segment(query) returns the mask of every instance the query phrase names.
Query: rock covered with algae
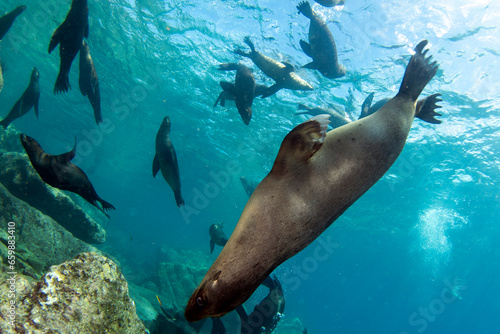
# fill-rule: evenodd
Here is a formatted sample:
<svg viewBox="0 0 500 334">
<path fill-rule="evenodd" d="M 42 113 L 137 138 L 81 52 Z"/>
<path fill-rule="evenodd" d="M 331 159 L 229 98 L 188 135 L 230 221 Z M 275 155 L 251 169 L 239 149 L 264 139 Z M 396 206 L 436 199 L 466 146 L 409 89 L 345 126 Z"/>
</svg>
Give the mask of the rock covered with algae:
<svg viewBox="0 0 500 334">
<path fill-rule="evenodd" d="M 93 252 L 80 254 L 74 259 L 52 267 L 37 283 L 23 277 L 19 277 L 18 282 L 22 283 L 25 288 L 17 290 L 16 307 L 16 316 L 13 322 L 8 319 L 0 319 L 0 332 L 7 333 L 146 333 L 143 323 L 137 316 L 134 302 L 129 297 L 127 282 L 114 262 L 103 256 Z M 0 287 L 1 304 L 0 308 L 1 318 L 8 313 L 8 301 L 4 300 L 7 295 L 4 287 Z"/>
<path fill-rule="evenodd" d="M 10 193 L 53 219 L 70 232 L 77 238 L 91 244 L 96 244 L 103 243 L 106 239 L 106 233 L 104 229 L 65 193 L 44 183 L 32 166 L 26 154 L 13 152 L 0 154 L 0 181 Z"/>
<path fill-rule="evenodd" d="M 4 186 L 0 183 L 0 257 L 3 264 L 7 263 L 9 236 L 7 232 L 11 231 L 15 241 L 16 268 L 17 272 L 37 279 L 47 271 L 52 265 L 64 262 L 75 257 L 79 253 L 92 251 L 99 252 L 96 248 L 77 239 L 70 233 L 51 218 L 12 195 Z"/>
</svg>

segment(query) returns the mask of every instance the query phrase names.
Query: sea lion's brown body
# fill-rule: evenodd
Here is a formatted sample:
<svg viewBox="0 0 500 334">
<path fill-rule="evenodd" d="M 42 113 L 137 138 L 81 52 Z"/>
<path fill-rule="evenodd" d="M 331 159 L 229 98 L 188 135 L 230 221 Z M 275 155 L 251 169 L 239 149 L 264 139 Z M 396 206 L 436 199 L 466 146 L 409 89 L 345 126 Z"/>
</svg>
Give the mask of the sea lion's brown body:
<svg viewBox="0 0 500 334">
<path fill-rule="evenodd" d="M 231 237 L 188 302 L 185 313 L 187 321 L 196 321 L 209 316 L 220 317 L 242 304 L 277 266 L 299 252 L 313 241 L 351 205 L 384 175 L 402 151 L 416 112 L 416 99 L 427 83 L 436 73 L 438 67 L 421 53 L 427 41 L 423 41 L 416 48 L 416 54 L 410 59 L 399 93 L 375 114 L 330 131 L 325 136 L 327 116 L 319 116 L 296 127 L 284 139 L 271 172 L 258 186 L 250 198 Z"/>
</svg>

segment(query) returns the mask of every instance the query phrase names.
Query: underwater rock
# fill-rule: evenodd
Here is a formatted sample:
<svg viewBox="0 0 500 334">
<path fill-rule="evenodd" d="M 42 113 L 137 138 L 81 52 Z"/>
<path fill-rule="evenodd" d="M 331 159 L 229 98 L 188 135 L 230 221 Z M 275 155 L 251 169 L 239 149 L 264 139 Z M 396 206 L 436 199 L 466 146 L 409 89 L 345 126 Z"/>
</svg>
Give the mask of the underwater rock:
<svg viewBox="0 0 500 334">
<path fill-rule="evenodd" d="M 50 329 L 52 333 L 146 333 L 145 328 L 141 320 L 137 317 L 135 305 L 129 296 L 127 283 L 116 264 L 110 260 L 96 253 L 91 252 L 78 255 L 75 259 L 52 267 L 26 294 L 17 293 L 16 310 L 16 317 L 13 328 L 9 321 L 3 321 L 1 325 L 2 332 L 43 333 Z M 0 306 L 1 313 L 5 315 L 9 304 L 4 301 Z M 3 293 L 1 298 L 5 298 Z"/>
<path fill-rule="evenodd" d="M 15 127 L 10 127 L 0 132 L 0 153 L 10 152 L 14 152 L 23 153 L 25 152 L 23 147 L 19 139 L 20 132 L 15 129 Z"/>
<path fill-rule="evenodd" d="M 0 155 L 0 181 L 8 190 L 12 194 L 53 219 L 70 232 L 77 238 L 91 244 L 96 244 L 103 243 L 106 239 L 106 232 L 101 226 L 80 207 L 73 202 L 68 196 L 58 189 L 49 186 L 42 181 L 25 154 L 9 152 Z"/>
<path fill-rule="evenodd" d="M 14 228 L 13 233 L 16 249 L 16 271 L 20 274 L 27 275 L 37 279 L 53 265 L 66 261 L 83 252 L 99 252 L 97 249 L 75 238 L 67 231 L 51 218 L 43 214 L 17 198 L 7 191 L 5 187 L 0 184 L 0 253 L 3 264 L 7 261 L 8 234 L 7 233 L 9 222 L 13 222 Z"/>
</svg>

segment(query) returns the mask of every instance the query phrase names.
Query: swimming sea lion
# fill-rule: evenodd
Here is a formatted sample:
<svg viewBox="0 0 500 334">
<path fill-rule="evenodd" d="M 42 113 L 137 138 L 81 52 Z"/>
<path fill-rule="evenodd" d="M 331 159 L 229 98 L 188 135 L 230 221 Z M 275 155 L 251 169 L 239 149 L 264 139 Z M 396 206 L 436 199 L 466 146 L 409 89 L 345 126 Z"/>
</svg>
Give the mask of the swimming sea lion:
<svg viewBox="0 0 500 334">
<path fill-rule="evenodd" d="M 219 95 L 213 106 L 215 108 L 219 101 L 220 101 L 220 106 L 225 107 L 225 102 L 226 100 L 230 100 L 234 101 L 236 96 L 232 95 L 236 90 L 235 85 L 236 84 L 222 81 L 221 80 L 220 84 L 223 89 L 223 90 Z M 255 87 L 254 98 L 263 95 L 267 93 L 268 89 L 268 87 L 264 85 L 256 84 Z M 225 87 L 228 90 L 224 90 Z"/>
<path fill-rule="evenodd" d="M 241 333 L 250 334 L 272 333 L 281 319 L 283 315 L 285 304 L 284 294 L 279 280 L 275 277 L 273 278 L 269 276 L 262 284 L 269 288 L 269 293 L 259 304 L 255 306 L 253 312 L 248 316 L 242 304 L 236 310 L 240 317 L 241 321 Z"/>
<path fill-rule="evenodd" d="M 327 7 L 331 7 L 339 5 L 344 5 L 345 3 L 345 1 L 343 0 L 315 0 L 315 1 L 323 6 Z"/>
<path fill-rule="evenodd" d="M 436 62 L 430 63 L 430 58 L 425 58 L 426 51 L 422 52 L 428 41 L 423 41 L 417 45 L 408 65 L 398 94 L 374 114 L 330 131 L 326 134 L 328 115 L 320 115 L 295 127 L 283 140 L 272 170 L 257 187 L 247 203 L 239 220 L 229 240 L 189 300 L 185 310 L 185 316 L 188 321 L 195 321 L 208 317 L 220 317 L 242 304 L 277 266 L 299 252 L 312 242 L 348 208 L 384 175 L 397 158 L 404 146 L 414 118 L 421 111 L 416 109 L 416 101 L 422 90 L 437 72 Z"/>
<path fill-rule="evenodd" d="M 438 97 L 442 94 L 437 93 L 418 100 L 417 105 L 417 110 L 420 109 L 421 111 L 415 116 L 429 123 L 438 124 L 442 122 L 435 118 L 435 116 L 442 116 L 434 110 L 442 107 L 436 104 L 443 100 Z M 362 106 L 362 110 L 359 119 L 363 118 L 372 114 L 379 110 L 382 106 L 390 100 L 388 97 L 377 102 L 372 106 L 371 104 L 375 93 L 371 93 L 365 100 Z"/>
<path fill-rule="evenodd" d="M 212 255 L 215 245 L 216 245 L 224 247 L 227 242 L 228 238 L 222 230 L 223 226 L 222 224 L 212 224 L 209 229 L 210 241 L 210 252 Z"/>
<path fill-rule="evenodd" d="M 247 53 L 239 49 L 235 50 L 234 52 L 242 56 L 250 58 L 259 69 L 276 82 L 273 86 L 269 87 L 267 92 L 261 96 L 263 98 L 268 97 L 283 88 L 293 90 L 312 90 L 313 88 L 309 83 L 296 74 L 293 66 L 288 63 L 282 63 L 255 50 L 255 47 L 248 36 L 244 38 L 244 42 L 250 47 L 251 51 Z"/>
<path fill-rule="evenodd" d="M 30 82 L 28 86 L 19 100 L 15 104 L 9 113 L 0 123 L 0 124 L 5 130 L 12 121 L 28 113 L 33 107 L 36 115 L 38 119 L 40 90 L 39 89 L 39 72 L 35 66 L 32 71 Z"/>
<path fill-rule="evenodd" d="M 87 0 L 72 0 L 71 7 L 64 21 L 56 30 L 53 34 L 49 44 L 48 53 L 50 54 L 57 45 L 60 44 L 60 69 L 54 88 L 54 93 L 59 93 L 66 92 L 71 88 L 69 82 L 69 72 L 73 61 L 82 46 L 83 37 L 88 38 L 89 32 Z"/>
<path fill-rule="evenodd" d="M 298 109 L 303 111 L 296 112 L 295 115 L 307 114 L 313 116 L 321 115 L 322 114 L 326 114 L 330 115 L 330 122 L 329 126 L 333 129 L 349 123 L 352 121 L 346 116 L 345 111 L 338 108 L 334 109 L 320 108 L 322 107 L 311 108 L 306 106 L 302 104 L 298 104 Z"/>
<path fill-rule="evenodd" d="M 94 64 L 90 55 L 88 44 L 83 40 L 80 50 L 79 75 L 79 86 L 80 90 L 83 95 L 88 97 L 93 109 L 96 123 L 98 124 L 102 122 L 100 99 L 100 95 L 99 84 L 97 75 Z"/>
<path fill-rule="evenodd" d="M 227 82 L 220 82 L 221 87 L 231 96 L 235 97 L 236 106 L 244 123 L 248 125 L 252 116 L 252 110 L 251 108 L 255 94 L 255 89 L 256 83 L 251 69 L 241 64 L 231 63 L 228 63 L 219 65 L 219 70 L 228 71 L 237 70 L 234 85 Z"/>
<path fill-rule="evenodd" d="M 115 210 L 115 207 L 98 196 L 92 184 L 85 173 L 78 167 L 70 162 L 76 156 L 76 141 L 73 149 L 69 152 L 59 155 L 54 156 L 49 154 L 44 151 L 36 140 L 26 135 L 22 134 L 20 136 L 21 142 L 30 160 L 32 165 L 44 182 L 53 187 L 63 190 L 70 191 L 77 194 L 106 214 L 109 217 L 104 211 Z M 101 204 L 102 208 L 98 205 L 98 201 Z"/>
<path fill-rule="evenodd" d="M 1 17 L 0 18 L 0 40 L 3 40 L 2 39 L 8 31 L 12 25 L 15 19 L 22 13 L 23 13 L 26 8 L 25 4 L 20 6 L 19 6 L 9 13 Z"/>
<path fill-rule="evenodd" d="M 153 162 L 153 176 L 154 178 L 160 169 L 164 178 L 173 190 L 177 206 L 185 205 L 181 193 L 181 186 L 179 169 L 175 150 L 169 136 L 170 134 L 171 123 L 169 118 L 167 115 L 163 120 L 156 137 L 156 143 L 155 147 L 156 153 Z"/>
<path fill-rule="evenodd" d="M 309 44 L 303 40 L 300 40 L 301 47 L 305 54 L 313 58 L 312 62 L 305 65 L 303 67 L 311 69 L 316 69 L 327 78 L 331 79 L 343 77 L 346 73 L 346 68 L 338 63 L 337 51 L 335 42 L 332 34 L 325 23 L 321 19 L 312 9 L 309 2 L 305 1 L 298 4 L 297 8 L 300 12 L 310 19 L 309 38 Z"/>
</svg>

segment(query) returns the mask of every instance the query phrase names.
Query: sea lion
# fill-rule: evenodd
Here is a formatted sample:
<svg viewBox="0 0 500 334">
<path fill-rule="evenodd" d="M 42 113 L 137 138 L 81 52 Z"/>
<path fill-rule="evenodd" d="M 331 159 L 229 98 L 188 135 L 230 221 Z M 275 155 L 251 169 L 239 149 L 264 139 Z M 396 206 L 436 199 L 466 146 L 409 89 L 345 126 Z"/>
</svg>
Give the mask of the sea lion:
<svg viewBox="0 0 500 334">
<path fill-rule="evenodd" d="M 210 252 L 212 255 L 215 245 L 216 245 L 224 247 L 227 242 L 228 238 L 222 230 L 223 226 L 222 224 L 212 224 L 209 229 L 210 241 Z"/>
<path fill-rule="evenodd" d="M 293 66 L 288 63 L 282 63 L 255 50 L 255 47 L 248 36 L 244 38 L 244 42 L 250 47 L 251 52 L 245 52 L 240 49 L 236 49 L 234 52 L 239 55 L 250 58 L 257 67 L 262 70 L 262 72 L 275 81 L 275 84 L 268 89 L 261 97 L 264 98 L 274 94 L 282 88 L 293 90 L 313 90 L 312 85 L 296 74 Z"/>
<path fill-rule="evenodd" d="M 251 334 L 272 333 L 281 319 L 283 315 L 285 304 L 284 294 L 279 280 L 275 277 L 273 278 L 269 276 L 262 284 L 269 288 L 269 293 L 259 304 L 255 306 L 253 312 L 248 316 L 242 304 L 236 310 L 240 317 L 241 321 L 241 328 L 240 332 L 246 334 Z"/>
<path fill-rule="evenodd" d="M 323 108 L 319 107 L 313 108 L 308 107 L 302 104 L 298 104 L 298 109 L 303 111 L 296 112 L 295 115 L 307 114 L 313 116 L 321 115 L 322 114 L 326 114 L 330 115 L 330 121 L 329 126 L 333 129 L 349 123 L 352 121 L 347 117 L 345 112 L 339 108 L 331 109 Z"/>
<path fill-rule="evenodd" d="M 312 9 L 309 2 L 305 1 L 298 4 L 297 8 L 300 12 L 310 19 L 309 38 L 309 44 L 303 40 L 300 40 L 301 47 L 305 54 L 314 59 L 313 61 L 303 66 L 303 67 L 311 69 L 317 69 L 321 74 L 327 78 L 332 79 L 343 77 L 346 73 L 346 68 L 338 63 L 337 51 L 335 42 L 332 34 L 325 23 L 321 19 Z"/>
<path fill-rule="evenodd" d="M 169 118 L 167 115 L 163 120 L 156 137 L 155 154 L 153 162 L 153 176 L 154 178 L 160 169 L 164 178 L 173 190 L 177 206 L 185 205 L 181 193 L 181 186 L 179 169 L 175 150 L 170 139 L 170 133 L 171 123 Z"/>
<path fill-rule="evenodd" d="M 109 217 L 104 211 L 115 210 L 115 207 L 98 196 L 92 184 L 85 173 L 78 167 L 70 162 L 76 156 L 76 139 L 74 148 L 69 152 L 55 156 L 49 154 L 44 151 L 36 140 L 24 134 L 20 135 L 21 142 L 30 160 L 32 165 L 44 182 L 53 187 L 63 190 L 70 191 L 79 195 L 88 202 L 96 207 Z M 100 203 L 102 207 L 97 204 Z"/>
<path fill-rule="evenodd" d="M 25 5 L 20 5 L 22 6 L 19 6 L 9 13 L 1 17 L 0 18 L 0 40 L 3 40 L 2 39 L 8 31 L 12 25 L 15 19 L 27 8 Z"/>
<path fill-rule="evenodd" d="M 244 176 L 240 176 L 240 181 L 244 189 L 248 196 L 249 197 L 251 196 L 256 187 L 258 183 L 259 182 L 254 182 L 248 181 Z"/>
<path fill-rule="evenodd" d="M 225 107 L 225 101 L 228 100 L 234 101 L 236 96 L 232 95 L 236 92 L 235 84 L 233 83 L 226 82 L 223 84 L 224 81 L 221 81 L 220 84 L 223 89 L 223 90 L 219 95 L 217 99 L 214 104 L 213 108 L 215 108 L 219 102 L 222 107 Z M 254 98 L 257 97 L 264 95 L 268 91 L 268 87 L 264 85 L 256 84 L 255 87 Z M 228 90 L 224 90 L 225 87 Z"/>
<path fill-rule="evenodd" d="M 69 82 L 69 72 L 73 61 L 82 46 L 83 37 L 88 38 L 89 32 L 87 0 L 72 0 L 71 7 L 64 21 L 55 31 L 52 36 L 49 44 L 48 53 L 50 54 L 59 43 L 60 45 L 60 68 L 58 76 L 55 83 L 54 90 L 54 94 L 66 92 L 71 88 Z"/>
<path fill-rule="evenodd" d="M 220 317 L 242 304 L 277 266 L 299 252 L 312 242 L 361 196 L 382 177 L 398 157 L 404 146 L 414 118 L 422 110 L 416 110 L 416 101 L 422 90 L 437 72 L 438 66 L 425 57 L 427 50 L 422 52 L 428 41 L 423 41 L 418 44 L 406 70 L 398 93 L 375 114 L 327 132 L 328 115 L 320 115 L 295 127 L 284 139 L 271 171 L 257 187 L 250 198 L 228 242 L 188 301 L 185 311 L 187 321 L 195 321 L 208 317 Z"/>
<path fill-rule="evenodd" d="M 420 109 L 421 111 L 415 116 L 427 122 L 440 125 L 441 121 L 435 118 L 435 116 L 442 116 L 434 110 L 442 107 L 436 104 L 443 100 L 439 98 L 442 94 L 437 93 L 418 100 L 417 105 L 417 110 Z M 377 102 L 372 106 L 371 104 L 375 93 L 371 93 L 365 100 L 363 103 L 362 108 L 359 119 L 366 117 L 374 113 L 379 110 L 382 106 L 390 100 L 389 98 L 385 98 Z"/>
<path fill-rule="evenodd" d="M 255 89 L 256 83 L 251 69 L 241 64 L 231 63 L 220 64 L 218 69 L 222 71 L 228 71 L 237 70 L 234 85 L 227 82 L 220 82 L 221 87 L 231 96 L 235 96 L 235 103 L 244 123 L 248 125 L 252 116 L 252 110 L 251 108 L 255 94 Z"/>
<path fill-rule="evenodd" d="M 5 130 L 12 121 L 24 115 L 34 108 L 36 116 L 38 119 L 39 111 L 39 99 L 40 95 L 39 84 L 39 73 L 36 67 L 32 71 L 30 82 L 28 86 L 24 92 L 21 97 L 15 104 L 9 113 L 0 123 L 0 124 Z"/>
<path fill-rule="evenodd" d="M 100 99 L 100 95 L 99 84 L 97 75 L 93 61 L 90 55 L 88 44 L 83 40 L 80 50 L 79 71 L 79 86 L 80 90 L 83 95 L 88 97 L 93 109 L 96 123 L 98 124 L 102 122 Z"/>
<path fill-rule="evenodd" d="M 340 5 L 344 5 L 345 3 L 345 1 L 343 0 L 315 0 L 315 1 L 323 6 L 328 7 L 332 7 Z"/>
</svg>

